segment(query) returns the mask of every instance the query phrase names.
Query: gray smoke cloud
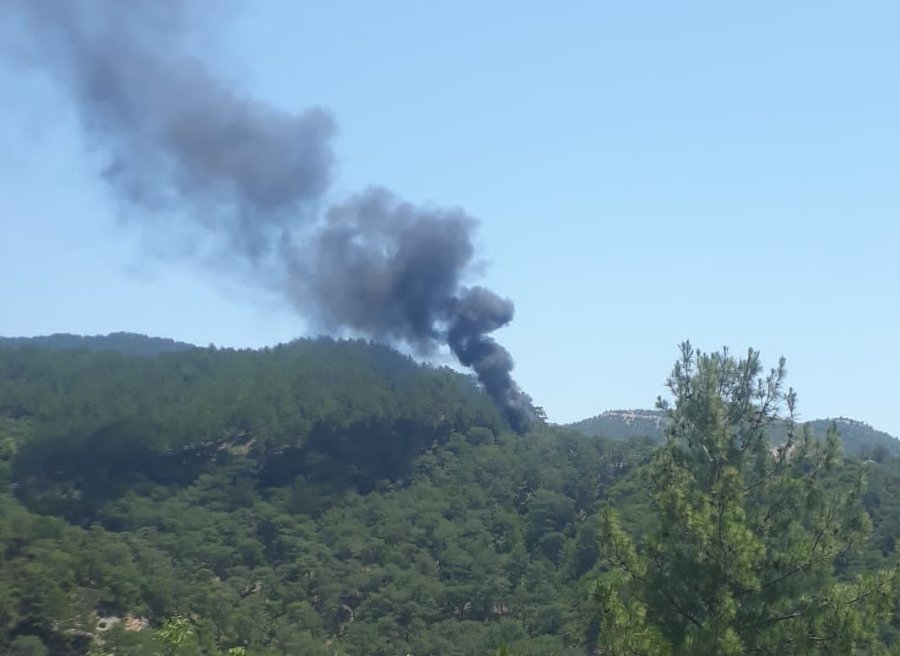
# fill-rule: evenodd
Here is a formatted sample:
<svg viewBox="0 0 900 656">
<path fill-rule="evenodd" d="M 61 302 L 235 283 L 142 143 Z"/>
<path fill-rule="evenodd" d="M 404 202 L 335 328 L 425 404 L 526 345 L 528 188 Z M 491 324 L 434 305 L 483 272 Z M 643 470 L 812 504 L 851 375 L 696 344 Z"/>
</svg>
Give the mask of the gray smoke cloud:
<svg viewBox="0 0 900 656">
<path fill-rule="evenodd" d="M 290 296 L 301 311 L 314 311 L 320 323 L 333 331 L 345 328 L 386 341 L 408 343 L 421 352 L 430 353 L 446 342 L 462 364 L 473 369 L 487 392 L 505 412 L 512 426 L 519 432 L 533 419 L 530 398 L 520 390 L 511 375 L 514 364 L 509 352 L 487 335 L 512 321 L 514 313 L 513 303 L 482 287 L 466 288 L 463 280 L 473 267 L 474 247 L 471 234 L 477 222 L 460 209 L 417 207 L 401 200 L 383 188 L 372 188 L 330 209 L 313 237 L 301 246 L 298 254 L 288 257 L 295 286 Z"/>
<path fill-rule="evenodd" d="M 162 0 L 88 0 L 71 3 L 54 0 L 13 0 L 2 7 L 23 26 L 17 40 L 31 64 L 43 67 L 68 91 L 86 131 L 109 155 L 103 175 L 120 198 L 151 216 L 174 210 L 229 243 L 224 246 L 247 258 L 259 258 L 301 217 L 311 215 L 330 182 L 334 157 L 331 145 L 336 123 L 327 111 L 317 108 L 290 115 L 240 95 L 212 75 L 184 49 L 190 21 L 189 4 Z"/>
<path fill-rule="evenodd" d="M 471 368 L 517 430 L 521 430 L 531 418 L 531 402 L 512 379 L 513 359 L 489 334 L 512 321 L 513 304 L 484 288 L 465 286 L 474 270 L 472 234 L 478 222 L 461 210 L 413 206 L 381 188 L 370 189 L 320 212 L 333 175 L 335 120 L 321 107 L 290 114 L 246 97 L 208 71 L 186 48 L 191 26 L 190 3 L 160 0 L 58 2 L 54 0 L 9 0 L 0 6 L 0 17 L 9 19 L 18 59 L 48 71 L 70 95 L 85 130 L 109 157 L 102 174 L 118 197 L 147 223 L 163 213 L 202 229 L 224 254 L 254 265 L 263 259 L 280 275 L 264 275 L 253 265 L 241 270 L 269 287 L 275 285 L 298 312 L 326 330 L 353 333 L 392 343 L 403 343 L 426 355 L 447 344 L 463 365 Z"/>
</svg>

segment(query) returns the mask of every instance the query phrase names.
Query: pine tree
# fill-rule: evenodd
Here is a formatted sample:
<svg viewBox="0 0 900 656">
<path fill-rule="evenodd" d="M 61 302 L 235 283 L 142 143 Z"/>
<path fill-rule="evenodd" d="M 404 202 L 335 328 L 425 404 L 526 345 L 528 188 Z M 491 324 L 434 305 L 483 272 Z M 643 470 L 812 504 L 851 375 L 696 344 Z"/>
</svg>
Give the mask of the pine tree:
<svg viewBox="0 0 900 656">
<path fill-rule="evenodd" d="M 858 476 L 847 485 L 836 429 L 820 444 L 794 425 L 796 393 L 784 390 L 785 360 L 763 377 L 758 352 L 751 349 L 745 358 L 735 359 L 726 351 L 702 354 L 686 343 L 667 383 L 675 402 L 657 401 L 670 418 L 665 441 L 646 473 L 656 523 L 635 545 L 611 510 L 604 513 L 600 537 L 605 570 L 594 591 L 601 613 L 600 648 L 605 656 L 629 655 L 838 654 L 878 654 L 878 632 L 890 621 L 896 578 L 894 571 L 852 576 L 843 571 L 843 563 L 865 538 L 871 524 L 859 500 L 864 481 Z M 789 422 L 786 443 L 770 446 L 767 429 L 780 420 Z"/>
</svg>

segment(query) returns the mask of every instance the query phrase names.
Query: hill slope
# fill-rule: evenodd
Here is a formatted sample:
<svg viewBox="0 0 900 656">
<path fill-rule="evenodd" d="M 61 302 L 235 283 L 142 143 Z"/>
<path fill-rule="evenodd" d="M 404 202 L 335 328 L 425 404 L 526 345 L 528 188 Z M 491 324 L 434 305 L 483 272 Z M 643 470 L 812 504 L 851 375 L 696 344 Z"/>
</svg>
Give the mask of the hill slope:
<svg viewBox="0 0 900 656">
<path fill-rule="evenodd" d="M 35 434 L 18 452 L 15 463 L 23 491 L 49 484 L 48 471 L 59 477 L 77 472 L 82 503 L 143 476 L 156 481 L 178 480 L 203 463 L 209 451 L 241 440 L 271 457 L 270 477 L 290 477 L 315 460 L 317 476 L 363 487 L 372 486 L 378 479 L 400 477 L 417 452 L 461 427 L 480 425 L 498 431 L 506 425 L 494 405 L 467 377 L 447 369 L 420 365 L 391 349 L 361 341 L 303 340 L 262 351 L 198 348 L 146 358 L 105 351 L 0 348 L 0 415 L 31 420 Z"/>
<path fill-rule="evenodd" d="M 603 436 L 613 440 L 623 440 L 644 437 L 660 442 L 663 440 L 663 432 L 665 425 L 665 417 L 663 412 L 654 410 L 639 410 L 615 410 L 607 411 L 595 416 L 566 425 L 564 427 L 588 436 Z"/>
<path fill-rule="evenodd" d="M 603 436 L 613 440 L 624 440 L 642 437 L 647 437 L 660 443 L 663 439 L 665 420 L 664 412 L 655 410 L 616 410 L 605 412 L 593 417 L 566 425 L 565 428 L 589 436 Z M 881 449 L 892 456 L 900 456 L 900 440 L 863 422 L 845 418 L 814 420 L 806 423 L 818 439 L 824 438 L 833 421 L 839 430 L 845 452 L 859 455 Z M 787 427 L 776 428 L 771 437 L 772 443 L 777 443 L 785 438 Z"/>
<path fill-rule="evenodd" d="M 29 347 L 34 348 L 58 350 L 83 349 L 93 351 L 114 351 L 125 355 L 146 356 L 154 356 L 162 353 L 183 351 L 197 348 L 192 344 L 176 341 L 168 338 L 150 337 L 142 334 L 123 332 L 116 332 L 106 335 L 84 336 L 65 333 L 31 337 L 0 337 L 0 348 Z"/>
<path fill-rule="evenodd" d="M 418 363 L 389 349 L 361 342 L 307 340 L 263 351 L 192 350 L 146 358 L 107 352 L 0 349 L 0 653 L 83 656 L 89 652 L 127 655 L 252 653 L 261 655 L 384 656 L 406 653 L 460 656 L 492 653 L 504 643 L 523 656 L 584 655 L 584 625 L 573 614 L 582 597 L 577 582 L 596 562 L 596 516 L 600 500 L 647 454 L 646 446 L 610 455 L 604 441 L 548 432 L 521 437 L 511 434 L 491 401 L 464 375 Z M 189 633 L 181 651 L 166 647 L 166 636 L 180 626 Z"/>
</svg>

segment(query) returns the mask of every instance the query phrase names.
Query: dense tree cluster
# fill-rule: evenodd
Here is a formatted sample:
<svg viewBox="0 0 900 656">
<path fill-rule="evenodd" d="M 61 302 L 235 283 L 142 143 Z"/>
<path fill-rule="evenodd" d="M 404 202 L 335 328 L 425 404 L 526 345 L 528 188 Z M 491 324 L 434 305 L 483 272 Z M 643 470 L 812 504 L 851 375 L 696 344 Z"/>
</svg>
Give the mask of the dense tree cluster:
<svg viewBox="0 0 900 656">
<path fill-rule="evenodd" d="M 140 358 L 109 352 L 0 349 L 0 653 L 145 656 L 163 654 L 290 655 L 577 655 L 615 652 L 614 636 L 642 636 L 655 645 L 697 644 L 709 638 L 641 585 L 653 559 L 664 559 L 660 575 L 690 596 L 692 617 L 733 627 L 732 618 L 792 612 L 782 600 L 820 600 L 822 589 L 850 595 L 855 584 L 881 586 L 886 595 L 853 634 L 870 648 L 896 649 L 889 613 L 896 594 L 887 582 L 900 529 L 900 461 L 883 452 L 845 461 L 833 441 L 823 448 L 798 436 L 790 458 L 776 458 L 765 440 L 765 422 L 744 427 L 754 441 L 741 462 L 729 449 L 729 396 L 708 389 L 695 407 L 676 403 L 673 438 L 661 449 L 649 441 L 616 442 L 537 425 L 525 436 L 515 435 L 471 379 L 445 369 L 423 366 L 389 349 L 361 342 L 314 340 L 258 351 L 195 349 Z M 725 591 L 713 579 L 683 575 L 716 541 L 689 516 L 716 517 L 715 494 L 730 500 L 721 512 L 743 559 L 728 572 Z M 736 585 L 752 591 L 749 571 L 796 568 L 811 531 L 835 525 L 847 532 L 828 536 L 828 556 L 792 579 L 789 594 L 756 594 L 746 609 Z M 738 513 L 732 467 L 751 485 L 756 468 L 772 472 Z M 705 596 L 728 593 L 737 611 L 721 618 L 703 604 Z M 774 512 L 780 531 L 768 531 L 757 514 L 780 499 L 787 506 Z M 840 501 L 845 505 L 825 523 L 828 509 Z M 699 457 L 707 449 L 719 470 Z"/>
</svg>

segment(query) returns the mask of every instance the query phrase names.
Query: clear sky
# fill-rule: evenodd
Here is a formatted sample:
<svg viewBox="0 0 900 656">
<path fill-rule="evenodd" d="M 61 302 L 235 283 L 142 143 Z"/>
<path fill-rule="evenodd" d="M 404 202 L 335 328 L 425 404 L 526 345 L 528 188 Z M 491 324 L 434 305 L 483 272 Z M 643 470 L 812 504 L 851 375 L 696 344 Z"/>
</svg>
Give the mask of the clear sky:
<svg viewBox="0 0 900 656">
<path fill-rule="evenodd" d="M 256 98 L 291 112 L 314 104 L 329 108 L 338 120 L 336 198 L 376 182 L 411 200 L 463 207 L 480 220 L 479 255 L 488 263 L 481 282 L 516 301 L 517 317 L 498 337 L 516 357 L 516 377 L 555 421 L 572 421 L 607 409 L 651 407 L 685 337 L 704 349 L 758 347 L 768 365 L 784 354 L 804 418 L 848 415 L 900 436 L 900 269 L 900 2 L 554 2 L 271 2 L 220 5 L 235 13 L 208 44 L 210 66 Z M 4 63 L 0 65 L 0 335 L 127 330 L 227 346 L 261 346 L 305 334 L 304 320 L 281 307 L 280 300 L 184 261 L 154 257 L 141 235 L 120 221 L 119 211 L 98 174 L 103 157 L 84 136 L 67 100 L 45 79 Z"/>
</svg>

